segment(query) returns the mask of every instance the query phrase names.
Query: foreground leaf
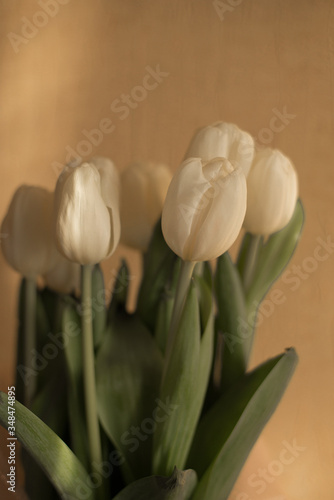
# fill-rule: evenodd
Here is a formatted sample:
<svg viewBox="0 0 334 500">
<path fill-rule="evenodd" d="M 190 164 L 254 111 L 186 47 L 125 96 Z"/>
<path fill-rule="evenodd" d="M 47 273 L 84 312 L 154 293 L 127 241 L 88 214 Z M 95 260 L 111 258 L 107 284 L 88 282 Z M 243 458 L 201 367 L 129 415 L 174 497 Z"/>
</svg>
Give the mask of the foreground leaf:
<svg viewBox="0 0 334 500">
<path fill-rule="evenodd" d="M 98 407 L 99 416 L 105 431 L 124 459 L 123 469 L 127 482 L 148 475 L 151 470 L 151 458 L 152 436 L 156 423 L 157 414 L 163 413 L 157 401 L 162 369 L 162 355 L 151 334 L 135 315 L 128 315 L 124 310 L 120 310 L 110 326 L 97 355 L 96 366 L 96 376 Z"/>
<path fill-rule="evenodd" d="M 186 461 L 202 408 L 207 387 L 212 360 L 213 344 L 213 309 L 211 292 L 203 279 L 196 278 L 191 284 L 171 353 L 168 365 L 160 392 L 160 398 L 164 401 L 170 401 L 170 413 L 167 419 L 158 425 L 154 438 L 153 463 L 153 471 L 157 474 L 169 474 L 173 471 L 174 467 L 183 468 Z"/>
<path fill-rule="evenodd" d="M 63 441 L 45 424 L 40 419 L 18 402 L 15 402 L 16 426 L 16 436 L 30 454 L 45 472 L 63 500 L 72 500 L 80 498 L 80 489 L 84 484 L 85 488 L 85 498 L 88 500 L 93 500 L 94 497 L 91 489 L 88 485 L 90 484 L 88 474 L 80 462 Z M 8 395 L 0 391 L 0 423 L 7 429 L 8 415 Z"/>
<path fill-rule="evenodd" d="M 190 497 L 196 485 L 197 481 L 196 471 L 191 470 L 181 471 L 175 468 L 171 477 L 156 476 L 152 476 L 138 480 L 127 487 L 116 496 L 113 500 L 188 500 Z"/>
<path fill-rule="evenodd" d="M 228 497 L 246 459 L 262 430 L 276 408 L 295 369 L 298 360 L 295 350 L 291 348 L 281 355 L 268 361 L 247 375 L 224 395 L 217 402 L 204 417 L 198 428 L 188 462 L 188 466 L 195 469 L 201 479 L 194 496 L 193 500 L 226 500 Z"/>
</svg>

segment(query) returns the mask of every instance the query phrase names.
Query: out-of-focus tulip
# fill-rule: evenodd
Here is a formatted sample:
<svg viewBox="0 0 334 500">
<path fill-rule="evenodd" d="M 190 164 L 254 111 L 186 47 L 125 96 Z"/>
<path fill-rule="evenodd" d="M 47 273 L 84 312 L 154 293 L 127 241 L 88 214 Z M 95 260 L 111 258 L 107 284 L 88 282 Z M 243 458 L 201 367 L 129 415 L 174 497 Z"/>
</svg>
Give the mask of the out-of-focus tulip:
<svg viewBox="0 0 334 500">
<path fill-rule="evenodd" d="M 290 220 L 294 211 L 298 195 L 298 181 L 297 174 L 291 161 L 279 151 L 266 148 L 256 153 L 250 172 L 247 179 L 247 209 L 244 224 L 245 229 L 253 234 L 268 235 L 282 229 Z"/>
<path fill-rule="evenodd" d="M 6 215 L 2 223 L 1 229 L 2 237 L 2 251 L 8 263 L 17 271 L 27 278 L 31 278 L 35 279 L 38 275 L 46 273 L 55 265 L 57 254 L 52 228 L 53 216 L 53 203 L 54 199 L 52 193 L 43 188 L 32 186 L 23 185 L 18 188 L 13 197 Z"/>
<path fill-rule="evenodd" d="M 253 139 L 251 135 L 243 131 L 237 126 L 233 124 L 222 122 L 216 122 L 218 123 L 199 129 L 193 138 L 188 149 L 185 158 L 195 157 L 199 157 L 206 161 L 210 160 L 217 157 L 222 157 L 226 158 L 236 167 L 241 167 L 246 177 L 247 176 L 253 160 L 255 148 Z"/>
<path fill-rule="evenodd" d="M 59 293 L 68 294 L 76 291 L 80 289 L 81 269 L 79 264 L 70 261 L 58 252 L 58 256 L 56 264 L 49 272 L 44 275 L 44 280 L 46 285 L 51 289 Z"/>
<path fill-rule="evenodd" d="M 84 163 L 74 167 L 65 167 L 57 182 L 55 195 L 56 240 L 60 252 L 71 261 L 84 265 L 95 264 L 110 256 L 117 247 L 120 237 L 119 191 L 120 187 L 118 174 L 114 164 L 107 158 L 97 158 L 88 163 Z"/>
<path fill-rule="evenodd" d="M 234 168 L 226 158 L 216 158 L 207 162 L 197 158 L 192 158 L 183 162 L 172 179 L 166 198 L 162 214 L 162 229 L 166 242 L 174 252 L 184 260 L 189 261 L 203 261 L 213 259 L 227 251 L 239 234 L 244 219 L 246 207 L 246 180 L 241 168 Z"/>
<path fill-rule="evenodd" d="M 131 165 L 122 173 L 121 178 L 122 195 L 121 206 L 121 242 L 127 245 L 143 251 L 147 250 L 152 233 L 155 225 L 161 215 L 163 205 L 172 176 L 168 167 L 162 164 L 149 163 L 135 163 Z"/>
</svg>

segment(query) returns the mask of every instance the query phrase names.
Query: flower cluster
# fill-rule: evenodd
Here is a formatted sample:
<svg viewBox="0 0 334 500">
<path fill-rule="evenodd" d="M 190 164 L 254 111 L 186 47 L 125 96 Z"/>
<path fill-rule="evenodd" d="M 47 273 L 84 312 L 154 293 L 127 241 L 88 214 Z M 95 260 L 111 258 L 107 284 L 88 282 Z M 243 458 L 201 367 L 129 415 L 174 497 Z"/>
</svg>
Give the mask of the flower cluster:
<svg viewBox="0 0 334 500">
<path fill-rule="evenodd" d="M 58 180 L 54 194 L 39 187 L 21 186 L 15 194 L 3 222 L 1 231 L 9 236 L 3 242 L 3 253 L 9 263 L 24 276 L 44 276 L 47 283 L 64 293 L 78 286 L 78 265 L 95 264 L 109 257 L 115 250 L 119 242 L 146 251 L 156 222 L 162 214 L 162 230 L 167 243 L 176 254 L 186 261 L 203 261 L 213 259 L 227 251 L 236 239 L 242 227 L 253 234 L 268 235 L 280 230 L 289 222 L 294 210 L 298 194 L 297 174 L 291 161 L 279 151 L 268 148 L 256 150 L 251 136 L 234 125 L 220 122 L 199 130 L 194 136 L 183 161 L 173 177 L 166 165 L 150 163 L 136 163 L 128 167 L 120 177 L 112 161 L 106 158 L 94 158 L 88 163 L 65 167 Z"/>
<path fill-rule="evenodd" d="M 15 193 L 1 227 L 3 253 L 9 264 L 23 276 L 19 293 L 16 386 L 17 408 L 17 437 L 35 461 L 24 460 L 27 493 L 31 500 L 55 498 L 53 486 L 61 498 L 171 500 L 226 500 L 255 441 L 279 402 L 299 359 L 293 347 L 248 372 L 259 304 L 292 257 L 303 223 L 303 209 L 298 197 L 297 175 L 290 160 L 279 151 L 267 148 L 256 150 L 252 136 L 232 124 L 220 122 L 199 130 L 193 138 L 183 161 L 173 176 L 165 164 L 147 162 L 133 163 L 120 174 L 110 158 L 95 157 L 88 162 L 66 165 L 59 177 L 54 192 L 35 186 L 21 186 Z M 120 243 L 143 252 L 143 270 L 133 310 L 129 311 L 128 296 L 130 276 L 126 260 L 122 261 L 111 296 L 107 298 L 100 262 L 110 257 Z M 8 423 L 8 396 L 0 391 L 0 425 Z M 243 228 L 245 232 L 236 261 L 231 260 L 229 251 Z M 38 466 L 43 469 L 50 481 L 42 481 Z"/>
</svg>

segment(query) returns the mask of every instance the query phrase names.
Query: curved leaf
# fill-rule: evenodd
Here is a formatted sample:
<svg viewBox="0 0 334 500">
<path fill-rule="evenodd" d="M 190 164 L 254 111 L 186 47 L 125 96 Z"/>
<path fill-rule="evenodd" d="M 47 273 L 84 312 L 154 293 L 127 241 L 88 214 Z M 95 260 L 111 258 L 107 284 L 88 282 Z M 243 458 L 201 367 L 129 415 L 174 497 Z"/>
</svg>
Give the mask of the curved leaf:
<svg viewBox="0 0 334 500">
<path fill-rule="evenodd" d="M 263 298 L 271 286 L 278 278 L 290 260 L 294 252 L 299 240 L 303 226 L 304 220 L 304 212 L 302 204 L 298 199 L 294 213 L 288 225 L 281 230 L 271 235 L 266 243 L 260 249 L 257 261 L 257 264 L 252 283 L 247 293 L 247 303 L 250 307 L 254 302 L 259 303 Z"/>
<path fill-rule="evenodd" d="M 155 415 L 162 368 L 162 355 L 151 334 L 135 315 L 128 315 L 125 311 L 119 310 L 108 330 L 97 355 L 96 364 L 96 376 L 98 407 L 99 417 L 106 433 L 124 458 L 123 469 L 128 482 L 149 474 L 151 469 L 151 457 L 152 435 L 155 425 Z"/>
<path fill-rule="evenodd" d="M 35 415 L 17 401 L 15 402 L 16 430 L 16 436 L 30 454 L 45 472 L 63 500 L 73 500 L 80 497 L 79 491 L 83 484 L 85 487 L 85 498 L 88 500 L 93 500 L 93 493 L 89 485 L 90 483 L 88 475 L 81 463 L 63 441 L 45 424 Z M 0 391 L 0 423 L 7 428 L 8 414 L 8 395 Z"/>
<path fill-rule="evenodd" d="M 202 408 L 208 381 L 211 366 L 213 346 L 213 309 L 211 292 L 203 279 L 197 277 L 191 284 L 175 339 L 169 362 L 160 392 L 160 398 L 164 401 L 170 401 L 170 413 L 168 418 L 158 426 L 154 436 L 153 463 L 153 471 L 157 474 L 168 474 L 172 472 L 174 467 L 183 468 L 189 451 Z"/>
<path fill-rule="evenodd" d="M 250 451 L 262 430 L 277 406 L 295 369 L 298 360 L 295 350 L 291 348 L 281 355 L 268 361 L 247 375 L 224 395 L 217 402 L 204 417 L 198 428 L 188 462 L 188 466 L 194 468 L 202 479 L 195 491 L 194 500 L 201 500 L 205 498 L 212 500 L 226 500 Z"/>
</svg>

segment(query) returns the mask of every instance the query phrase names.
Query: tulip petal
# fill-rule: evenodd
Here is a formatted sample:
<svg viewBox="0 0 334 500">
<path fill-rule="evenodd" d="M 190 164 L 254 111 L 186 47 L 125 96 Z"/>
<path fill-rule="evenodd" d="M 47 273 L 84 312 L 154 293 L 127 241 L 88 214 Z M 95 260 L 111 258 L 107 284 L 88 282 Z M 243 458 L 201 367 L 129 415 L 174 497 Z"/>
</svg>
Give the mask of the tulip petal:
<svg viewBox="0 0 334 500">
<path fill-rule="evenodd" d="M 241 167 L 246 178 L 250 169 L 254 156 L 255 145 L 252 136 L 246 132 L 240 129 L 237 125 L 223 122 L 218 122 L 211 125 L 200 129 L 194 136 L 184 158 L 195 157 L 199 157 L 206 161 L 218 157 L 226 158 L 236 167 Z"/>
<path fill-rule="evenodd" d="M 101 195 L 109 211 L 110 221 L 110 242 L 108 252 L 105 258 L 110 256 L 115 250 L 119 242 L 121 233 L 120 214 L 119 206 L 120 202 L 119 198 L 120 188 L 120 182 L 117 170 L 114 164 L 110 159 L 102 157 L 97 157 L 92 160 L 92 164 L 96 167 L 100 175 Z"/>
<path fill-rule="evenodd" d="M 1 227 L 1 232 L 6 236 L 2 242 L 2 249 L 5 257 L 11 266 L 26 277 L 36 277 L 37 275 L 46 273 L 55 265 L 57 256 L 54 238 L 52 231 L 53 205 L 53 193 L 39 187 L 22 185 L 16 192 L 12 200 L 6 216 Z"/>
<path fill-rule="evenodd" d="M 212 189 L 208 190 L 206 195 L 208 201 L 206 221 L 200 225 L 196 235 L 196 242 L 193 248 L 193 255 L 198 257 L 194 260 L 210 260 L 219 256 L 229 249 L 236 239 L 240 231 L 244 218 L 246 210 L 246 179 L 240 168 L 229 172 L 225 175 L 227 163 L 225 163 L 220 174 L 216 178 Z M 208 242 L 210 242 L 210 246 L 208 248 Z"/>
<path fill-rule="evenodd" d="M 97 263 L 104 259 L 109 252 L 110 238 L 110 214 L 101 195 L 100 176 L 95 166 L 88 164 L 83 164 L 72 171 L 72 175 L 68 176 L 59 191 L 56 188 L 56 197 L 58 201 L 58 208 L 56 227 L 57 238 L 61 243 L 59 249 L 67 258 L 83 265 Z"/>
<path fill-rule="evenodd" d="M 244 218 L 246 206 L 246 181 L 241 169 L 234 169 L 228 160 L 221 158 L 202 163 L 200 158 L 192 158 L 183 162 L 173 179 L 167 194 L 162 217 L 162 228 L 166 241 L 175 253 L 185 260 L 200 261 L 209 260 L 217 257 L 223 253 L 232 245 L 240 230 Z"/>
<path fill-rule="evenodd" d="M 293 214 L 298 195 L 298 180 L 296 172 L 290 160 L 278 150 L 273 150 L 267 148 L 258 152 L 257 153 L 247 180 L 248 195 L 247 210 L 244 225 L 247 230 L 252 233 L 266 235 L 273 233 L 283 228 L 289 221 Z"/>
</svg>

